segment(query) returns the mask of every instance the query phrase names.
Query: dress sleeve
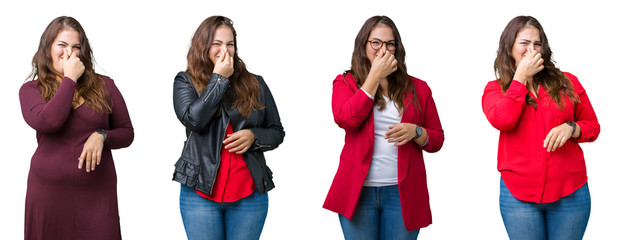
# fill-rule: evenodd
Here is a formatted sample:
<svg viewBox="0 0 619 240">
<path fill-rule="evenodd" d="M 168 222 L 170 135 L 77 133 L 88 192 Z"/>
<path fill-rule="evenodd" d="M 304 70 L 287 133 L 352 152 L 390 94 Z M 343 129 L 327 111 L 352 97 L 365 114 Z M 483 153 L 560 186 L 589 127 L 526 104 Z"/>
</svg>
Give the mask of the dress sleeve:
<svg viewBox="0 0 619 240">
<path fill-rule="evenodd" d="M 114 81 L 108 78 L 106 84 L 109 94 L 111 104 L 112 112 L 109 117 L 110 123 L 110 128 L 107 132 L 107 137 L 104 144 L 107 147 L 111 149 L 115 149 L 127 147 L 133 142 L 134 136 L 134 131 L 128 111 L 124 99 L 122 95 L 114 83 Z"/>
<path fill-rule="evenodd" d="M 47 103 L 42 97 L 37 85 L 36 81 L 30 81 L 22 85 L 19 94 L 22 112 L 23 117 L 27 124 L 37 131 L 45 133 L 53 133 L 60 130 L 69 116 L 76 87 L 76 83 L 68 77 L 64 77 L 53 97 Z"/>
<path fill-rule="evenodd" d="M 254 151 L 258 150 L 263 152 L 277 148 L 283 141 L 285 134 L 283 127 L 281 123 L 279 113 L 272 94 L 261 76 L 257 76 L 263 91 L 263 100 L 265 107 L 265 112 L 263 124 L 259 127 L 249 128 L 255 136 L 255 141 L 251 150 Z"/>
<path fill-rule="evenodd" d="M 363 91 L 355 91 L 355 88 L 351 86 L 351 82 L 346 82 L 344 75 L 339 75 L 333 82 L 332 105 L 332 110 L 336 124 L 340 127 L 347 130 L 355 130 L 359 128 L 368 117 L 372 109 L 374 101 Z"/>
<path fill-rule="evenodd" d="M 575 103 L 574 120 L 579 126 L 582 133 L 578 139 L 574 139 L 578 142 L 592 142 L 596 140 L 600 132 L 600 126 L 596 115 L 589 99 L 584 88 L 578 80 L 577 77 L 569 73 L 565 73 L 572 82 L 576 93 L 579 97 L 580 103 Z"/>
<path fill-rule="evenodd" d="M 439 151 L 442 147 L 444 140 L 444 132 L 440 120 L 435 102 L 433 99 L 431 90 L 428 87 L 428 96 L 425 102 L 424 125 L 423 127 L 425 128 L 428 134 L 427 143 L 421 148 L 425 151 L 430 152 L 435 152 Z"/>
<path fill-rule="evenodd" d="M 179 72 L 174 81 L 173 98 L 175 113 L 182 124 L 187 128 L 193 131 L 199 131 L 206 127 L 216 114 L 220 103 L 229 85 L 229 80 L 223 76 L 213 73 L 203 92 L 200 96 L 196 96 L 196 93 L 187 74 L 183 72 Z"/>
<path fill-rule="evenodd" d="M 507 91 L 503 94 L 500 86 L 497 81 L 492 81 L 487 84 L 482 97 L 482 105 L 484 113 L 492 126 L 501 131 L 505 131 L 513 129 L 516 125 L 525 106 L 525 99 L 528 91 L 525 85 L 517 81 L 512 81 Z"/>
</svg>

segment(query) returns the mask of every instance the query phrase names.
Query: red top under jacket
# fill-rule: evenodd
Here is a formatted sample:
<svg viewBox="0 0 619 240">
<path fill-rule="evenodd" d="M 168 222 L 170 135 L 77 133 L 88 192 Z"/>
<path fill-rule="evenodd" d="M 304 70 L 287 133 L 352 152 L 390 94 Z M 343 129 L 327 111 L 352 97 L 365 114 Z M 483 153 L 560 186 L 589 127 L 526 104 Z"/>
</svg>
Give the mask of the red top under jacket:
<svg viewBox="0 0 619 240">
<path fill-rule="evenodd" d="M 226 149 L 222 147 L 220 165 L 212 191 L 211 195 L 195 190 L 200 196 L 218 202 L 233 202 L 250 195 L 256 188 L 248 168 L 241 154 L 231 153 Z M 225 135 L 232 134 L 233 130 L 230 124 L 228 124 Z"/>
<path fill-rule="evenodd" d="M 568 97 L 564 96 L 564 109 L 560 111 L 542 85 L 538 93 L 539 98 L 535 98 L 522 83 L 513 80 L 507 91 L 503 95 L 499 81 L 490 81 L 485 88 L 482 100 L 483 111 L 491 125 L 500 131 L 498 153 L 498 167 L 504 182 L 512 194 L 519 200 L 540 203 L 547 203 L 556 201 L 561 198 L 570 194 L 584 185 L 587 181 L 586 169 L 583 152 L 578 143 L 595 141 L 600 132 L 600 126 L 585 90 L 576 77 L 568 72 L 564 73 L 572 82 L 575 92 L 579 97 L 581 103 L 571 103 Z M 543 141 L 551 129 L 564 123 L 569 120 L 576 122 L 582 131 L 582 135 L 577 139 L 570 139 L 561 147 L 552 152 L 548 152 L 543 147 Z M 524 101 L 527 93 L 537 101 L 537 109 Z"/>
<path fill-rule="evenodd" d="M 358 88 L 352 74 L 347 74 L 344 80 L 342 75 L 337 76 L 333 82 L 332 109 L 335 122 L 346 131 L 344 146 L 340 158 L 339 166 L 323 207 L 343 215 L 348 219 L 352 218 L 357 205 L 362 187 L 369 170 L 374 146 L 374 126 L 373 109 L 374 101 L 362 90 Z M 405 97 L 405 106 L 401 123 L 413 123 L 425 128 L 429 137 L 427 145 L 422 149 L 412 141 L 398 147 L 397 165 L 398 185 L 405 229 L 412 230 L 428 226 L 432 222 L 427 185 L 426 174 L 422 151 L 433 152 L 440 150 L 444 141 L 444 135 L 432 93 L 426 82 L 413 77 L 408 77 L 415 87 L 420 111 L 415 110 L 415 104 L 412 100 L 412 94 L 408 93 Z"/>
</svg>

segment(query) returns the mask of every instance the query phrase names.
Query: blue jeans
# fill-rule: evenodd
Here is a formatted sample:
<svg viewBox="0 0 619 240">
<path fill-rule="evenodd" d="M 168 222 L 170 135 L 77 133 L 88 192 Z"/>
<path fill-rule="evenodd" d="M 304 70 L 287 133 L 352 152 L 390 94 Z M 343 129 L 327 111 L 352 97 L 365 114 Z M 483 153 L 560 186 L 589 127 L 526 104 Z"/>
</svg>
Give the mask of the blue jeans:
<svg viewBox="0 0 619 240">
<path fill-rule="evenodd" d="M 362 187 L 360 198 L 354 214 L 350 221 L 342 215 L 338 215 L 344 235 L 346 240 L 376 240 L 380 239 L 389 240 L 412 240 L 416 239 L 419 233 L 419 229 L 409 231 L 405 228 L 402 215 L 399 193 L 397 185 L 381 187 Z"/>
<path fill-rule="evenodd" d="M 582 239 L 589 219 L 591 204 L 588 186 L 587 182 L 586 184 L 571 194 L 551 203 L 537 203 L 522 201 L 515 198 L 509 191 L 501 178 L 500 187 L 500 208 L 503 221 L 510 239 L 515 240 L 523 239 L 534 240 L 559 240 Z"/>
<path fill-rule="evenodd" d="M 202 197 L 196 193 L 194 189 L 181 184 L 180 203 L 180 208 L 183 222 L 187 236 L 189 240 L 204 240 L 208 239 L 223 240 L 233 240 L 237 239 L 242 240 L 248 240 L 259 239 L 262 230 L 265 222 L 268 209 L 268 198 L 267 194 L 259 194 L 256 190 L 250 195 L 237 201 L 229 203 L 219 203 Z"/>
</svg>

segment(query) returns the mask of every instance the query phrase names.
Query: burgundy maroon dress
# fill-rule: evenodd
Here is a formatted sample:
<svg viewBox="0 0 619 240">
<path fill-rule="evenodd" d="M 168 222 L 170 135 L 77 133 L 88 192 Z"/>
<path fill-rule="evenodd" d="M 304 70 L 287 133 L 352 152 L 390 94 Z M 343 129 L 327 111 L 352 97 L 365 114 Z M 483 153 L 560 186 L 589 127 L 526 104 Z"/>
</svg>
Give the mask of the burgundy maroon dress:
<svg viewBox="0 0 619 240">
<path fill-rule="evenodd" d="M 66 76 L 60 84 L 55 94 L 48 103 L 43 99 L 37 86 L 38 81 L 29 81 L 22 86 L 19 93 L 23 117 L 29 126 L 35 129 L 38 145 L 31 161 L 26 198 L 25 215 L 25 239 L 61 239 L 65 240 L 90 239 L 121 239 L 117 198 L 117 179 L 111 150 L 129 146 L 133 140 L 133 127 L 123 97 L 110 78 L 103 76 L 110 99 L 112 113 L 101 115 L 85 104 L 73 109 L 72 100 L 77 84 Z M 105 129 L 107 133 L 100 165 L 96 166 L 95 171 L 85 172 L 85 166 L 78 170 L 78 159 L 89 136 L 98 129 Z"/>
</svg>

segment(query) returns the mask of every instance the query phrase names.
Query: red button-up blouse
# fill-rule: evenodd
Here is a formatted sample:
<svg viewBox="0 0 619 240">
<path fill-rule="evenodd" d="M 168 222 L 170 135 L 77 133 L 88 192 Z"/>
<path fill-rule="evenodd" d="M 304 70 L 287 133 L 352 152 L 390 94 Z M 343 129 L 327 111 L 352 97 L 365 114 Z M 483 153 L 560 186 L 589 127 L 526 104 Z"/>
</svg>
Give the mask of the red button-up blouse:
<svg viewBox="0 0 619 240">
<path fill-rule="evenodd" d="M 241 154 L 231 153 L 226 149 L 222 147 L 220 165 L 217 174 L 214 186 L 210 195 L 197 190 L 195 190 L 200 196 L 218 202 L 234 202 L 251 194 L 256 188 L 248 168 Z M 232 134 L 233 130 L 230 124 L 227 127 L 225 135 Z"/>
<path fill-rule="evenodd" d="M 532 202 L 543 203 L 553 202 L 573 192 L 584 185 L 587 181 L 586 169 L 583 152 L 578 143 L 583 142 L 592 142 L 599 136 L 600 128 L 597 118 L 585 90 L 576 77 L 568 72 L 564 73 L 571 81 L 580 102 L 572 103 L 567 96 L 563 96 L 564 104 L 563 111 L 558 108 L 543 86 L 539 87 L 538 98 L 528 91 L 524 84 L 514 80 L 506 92 L 502 93 L 501 87 L 498 81 L 490 81 L 485 88 L 482 100 L 483 110 L 491 125 L 500 131 L 498 153 L 498 168 L 505 184 L 512 194 L 519 200 Z M 577 139 L 570 139 L 561 147 L 552 152 L 548 152 L 543 146 L 543 141 L 551 129 L 564 123 L 569 120 L 576 122 L 582 131 L 581 136 Z M 537 101 L 537 109 L 524 101 L 527 93 Z"/>
</svg>

